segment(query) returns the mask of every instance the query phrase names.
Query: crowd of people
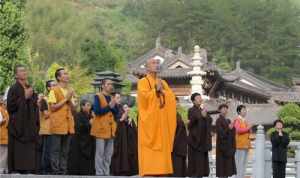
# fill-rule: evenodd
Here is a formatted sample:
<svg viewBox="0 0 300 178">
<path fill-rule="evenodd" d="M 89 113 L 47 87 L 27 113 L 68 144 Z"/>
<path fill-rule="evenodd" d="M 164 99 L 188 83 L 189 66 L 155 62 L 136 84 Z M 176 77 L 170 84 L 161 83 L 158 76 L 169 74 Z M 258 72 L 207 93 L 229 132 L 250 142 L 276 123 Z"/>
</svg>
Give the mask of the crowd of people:
<svg viewBox="0 0 300 178">
<path fill-rule="evenodd" d="M 95 94 L 93 102 L 86 100 L 80 101 L 78 111 L 75 99 L 75 92 L 69 84 L 70 79 L 67 71 L 63 68 L 56 70 L 55 75 L 56 81 L 50 80 L 46 82 L 46 95 L 35 93 L 32 87 L 27 83 L 27 68 L 21 65 L 15 67 L 15 84 L 11 86 L 6 97 L 0 101 L 0 169 L 1 173 L 41 174 L 68 175 L 130 176 L 138 174 L 142 176 L 206 177 L 210 175 L 209 153 L 212 149 L 212 132 L 216 132 L 216 176 L 244 178 L 247 165 L 248 152 L 251 147 L 251 138 L 252 126 L 246 119 L 247 109 L 245 105 L 240 105 L 236 108 L 237 114 L 236 118 L 228 119 L 229 106 L 225 104 L 220 105 L 216 111 L 207 111 L 201 95 L 197 93 L 193 93 L 190 98 L 193 105 L 188 111 L 188 124 L 184 123 L 178 111 L 179 102 L 165 80 L 158 78 L 159 61 L 151 58 L 147 62 L 147 75 L 138 82 L 137 100 L 138 108 L 137 125 L 129 116 L 130 107 L 126 103 L 122 103 L 120 94 L 114 92 L 114 82 L 109 79 L 104 79 L 101 84 L 101 91 Z M 274 126 L 276 131 L 271 135 L 273 164 L 273 174 L 275 178 L 285 177 L 286 155 L 289 138 L 288 134 L 283 131 L 283 124 L 282 120 L 276 120 Z M 211 114 L 218 114 L 214 130 Z"/>
</svg>

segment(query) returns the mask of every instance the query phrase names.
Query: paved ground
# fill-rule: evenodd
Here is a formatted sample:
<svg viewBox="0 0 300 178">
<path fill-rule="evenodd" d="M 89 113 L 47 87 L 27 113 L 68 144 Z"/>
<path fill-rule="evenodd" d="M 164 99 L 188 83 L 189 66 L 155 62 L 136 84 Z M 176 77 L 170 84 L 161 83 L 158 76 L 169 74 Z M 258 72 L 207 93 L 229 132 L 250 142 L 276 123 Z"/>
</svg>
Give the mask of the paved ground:
<svg viewBox="0 0 300 178">
<path fill-rule="evenodd" d="M 107 178 L 127 178 L 124 176 L 70 176 L 72 175 L 65 176 L 49 175 L 34 175 L 30 174 L 26 175 L 14 174 L 0 174 L 0 178 L 97 178 L 95 177 L 100 178 L 100 177 Z M 137 178 L 139 177 L 137 176 L 132 176 Z"/>
<path fill-rule="evenodd" d="M 71 175 L 65 176 L 49 175 L 34 175 L 30 174 L 26 175 L 14 174 L 0 174 L 0 178 L 95 178 L 95 177 L 99 178 L 103 176 L 70 176 Z M 104 176 L 102 177 L 105 178 L 127 178 L 124 176 L 125 177 L 119 176 L 119 177 L 117 176 Z M 139 176 L 132 176 L 137 178 Z"/>
</svg>

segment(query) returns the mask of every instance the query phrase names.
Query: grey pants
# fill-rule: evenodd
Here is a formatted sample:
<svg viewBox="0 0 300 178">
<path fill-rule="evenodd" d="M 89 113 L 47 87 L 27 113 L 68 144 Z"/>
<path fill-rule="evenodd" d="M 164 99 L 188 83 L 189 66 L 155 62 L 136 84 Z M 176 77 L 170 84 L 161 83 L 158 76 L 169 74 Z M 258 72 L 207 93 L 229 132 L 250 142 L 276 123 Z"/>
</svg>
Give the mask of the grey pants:
<svg viewBox="0 0 300 178">
<path fill-rule="evenodd" d="M 68 155 L 70 143 L 70 136 L 68 135 L 51 135 L 50 137 L 49 135 L 51 147 L 50 148 L 50 163 L 53 174 L 63 174 L 63 175 L 67 174 L 67 167 Z"/>
<path fill-rule="evenodd" d="M 237 149 L 235 155 L 235 160 L 236 164 L 237 174 L 235 177 L 236 178 L 244 178 L 247 166 L 248 150 L 249 149 Z"/>
<path fill-rule="evenodd" d="M 110 167 L 111 159 L 113 152 L 113 139 L 98 139 L 97 137 L 96 142 L 96 146 L 95 161 L 95 165 L 96 175 L 106 176 L 110 175 Z"/>
<path fill-rule="evenodd" d="M 7 173 L 8 169 L 7 160 L 8 152 L 7 145 L 0 145 L 0 174 L 5 173 Z"/>
</svg>

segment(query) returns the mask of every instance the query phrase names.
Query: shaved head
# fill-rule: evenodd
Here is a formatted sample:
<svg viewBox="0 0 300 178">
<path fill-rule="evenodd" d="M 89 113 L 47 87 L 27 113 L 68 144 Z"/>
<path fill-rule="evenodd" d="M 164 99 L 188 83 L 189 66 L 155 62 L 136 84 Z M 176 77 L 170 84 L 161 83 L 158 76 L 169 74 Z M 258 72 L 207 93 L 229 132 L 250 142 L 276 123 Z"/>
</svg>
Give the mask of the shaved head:
<svg viewBox="0 0 300 178">
<path fill-rule="evenodd" d="M 146 67 L 148 72 L 151 73 L 158 73 L 159 71 L 160 64 L 160 60 L 155 58 L 149 58 L 146 63 Z"/>
<path fill-rule="evenodd" d="M 153 58 L 149 58 L 146 62 L 146 66 L 148 66 L 150 64 L 154 62 L 159 62 L 159 59 Z"/>
</svg>

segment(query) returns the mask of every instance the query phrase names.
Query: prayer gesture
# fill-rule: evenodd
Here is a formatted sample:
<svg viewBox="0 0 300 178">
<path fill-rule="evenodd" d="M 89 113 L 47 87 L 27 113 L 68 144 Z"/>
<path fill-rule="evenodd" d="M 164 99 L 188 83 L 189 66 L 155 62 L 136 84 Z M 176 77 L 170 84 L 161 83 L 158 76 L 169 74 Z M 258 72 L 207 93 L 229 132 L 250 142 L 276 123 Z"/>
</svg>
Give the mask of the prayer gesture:
<svg viewBox="0 0 300 178">
<path fill-rule="evenodd" d="M 113 97 L 109 103 L 109 107 L 111 108 L 114 108 L 116 104 L 116 102 L 114 98 Z"/>
<path fill-rule="evenodd" d="M 247 125 L 249 130 L 252 128 L 252 124 L 248 123 Z"/>
<path fill-rule="evenodd" d="M 126 106 L 123 107 L 126 114 L 128 115 L 128 114 L 130 110 L 130 108 L 128 106 L 124 107 Z"/>
<path fill-rule="evenodd" d="M 125 105 L 123 106 L 124 112 L 125 113 L 123 113 L 121 118 L 120 121 L 123 121 L 128 120 L 128 116 L 130 109 L 127 105 Z"/>
<path fill-rule="evenodd" d="M 75 93 L 73 89 L 70 89 L 67 94 L 66 97 L 67 100 L 70 101 L 74 95 Z"/>
<path fill-rule="evenodd" d="M 276 128 L 276 129 L 279 134 L 279 136 L 283 136 L 282 128 Z"/>
<path fill-rule="evenodd" d="M 33 94 L 33 90 L 32 87 L 28 87 L 30 88 L 25 88 L 25 98 L 27 99 L 31 98 Z"/>
<path fill-rule="evenodd" d="M 163 90 L 163 85 L 161 80 L 159 78 L 158 83 L 157 81 L 155 88 L 156 86 L 156 91 L 158 92 L 162 92 Z"/>
<path fill-rule="evenodd" d="M 207 117 L 208 113 L 207 115 L 207 111 L 204 107 L 204 109 L 202 109 L 201 113 L 203 117 Z"/>
</svg>

